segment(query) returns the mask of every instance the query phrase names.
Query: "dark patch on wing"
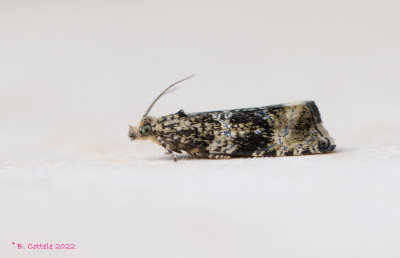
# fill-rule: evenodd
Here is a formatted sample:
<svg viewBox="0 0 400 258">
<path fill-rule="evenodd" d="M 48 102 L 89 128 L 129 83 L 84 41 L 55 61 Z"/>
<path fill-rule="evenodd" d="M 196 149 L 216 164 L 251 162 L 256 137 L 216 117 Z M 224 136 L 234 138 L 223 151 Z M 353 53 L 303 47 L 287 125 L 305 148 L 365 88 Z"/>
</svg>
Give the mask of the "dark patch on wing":
<svg viewBox="0 0 400 258">
<path fill-rule="evenodd" d="M 179 110 L 176 114 L 180 117 L 187 117 L 186 113 L 181 109 L 182 110 Z"/>
</svg>

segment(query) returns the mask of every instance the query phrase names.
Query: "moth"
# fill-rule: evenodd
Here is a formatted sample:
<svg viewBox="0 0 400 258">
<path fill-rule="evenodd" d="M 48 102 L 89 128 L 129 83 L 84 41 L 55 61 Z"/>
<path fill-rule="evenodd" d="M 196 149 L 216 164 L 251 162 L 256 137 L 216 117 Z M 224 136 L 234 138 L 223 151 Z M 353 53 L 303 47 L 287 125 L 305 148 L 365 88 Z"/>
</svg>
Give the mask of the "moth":
<svg viewBox="0 0 400 258">
<path fill-rule="evenodd" d="M 129 136 L 131 140 L 151 140 L 162 146 L 172 155 L 173 159 L 177 161 L 175 154 L 185 152 L 194 157 L 202 158 L 221 159 L 236 157 L 266 157 L 287 156 L 326 153 L 333 151 L 336 146 L 322 123 L 319 111 L 314 101 L 309 101 L 260 107 L 195 113 L 185 113 L 182 109 L 176 113 L 157 118 L 148 115 L 154 105 L 166 92 L 177 84 L 194 76 L 193 75 L 176 82 L 165 89 L 150 105 L 142 117 L 138 127 L 129 126 Z"/>
</svg>

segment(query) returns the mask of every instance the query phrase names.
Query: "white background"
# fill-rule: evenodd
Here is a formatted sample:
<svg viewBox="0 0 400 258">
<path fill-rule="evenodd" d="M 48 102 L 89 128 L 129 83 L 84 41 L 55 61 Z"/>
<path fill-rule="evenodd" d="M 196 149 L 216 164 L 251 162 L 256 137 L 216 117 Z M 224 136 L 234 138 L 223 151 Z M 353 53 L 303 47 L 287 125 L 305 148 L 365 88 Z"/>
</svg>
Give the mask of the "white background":
<svg viewBox="0 0 400 258">
<path fill-rule="evenodd" d="M 399 186 L 400 174 L 400 89 L 400 21 L 398 1 L 293 1 L 138 1 L 14 1 L 0 0 L 0 253 L 2 257 L 251 257 L 400 257 Z M 130 142 L 127 136 L 128 124 L 136 125 L 152 100 L 168 85 L 194 72 L 198 75 L 160 100 L 151 113 L 157 117 L 183 109 L 187 112 L 262 106 L 302 100 L 316 100 L 326 128 L 336 140 L 338 148 L 334 154 L 298 157 L 221 160 L 194 160 L 182 155 L 176 164 L 153 142 Z M 77 250 L 18 250 L 12 243 L 75 243 Z"/>
</svg>

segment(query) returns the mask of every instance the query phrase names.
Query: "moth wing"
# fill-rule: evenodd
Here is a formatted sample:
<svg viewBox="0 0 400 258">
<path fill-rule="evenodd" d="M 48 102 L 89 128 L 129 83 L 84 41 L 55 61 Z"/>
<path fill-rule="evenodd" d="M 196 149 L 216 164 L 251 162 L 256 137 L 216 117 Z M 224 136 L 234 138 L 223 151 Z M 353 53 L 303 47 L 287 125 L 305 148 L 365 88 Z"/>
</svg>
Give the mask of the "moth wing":
<svg viewBox="0 0 400 258">
<path fill-rule="evenodd" d="M 334 141 L 323 126 L 318 108 L 313 101 L 304 101 L 306 102 L 291 103 L 283 105 L 266 106 L 266 107 L 225 111 L 219 120 L 221 124 L 221 129 L 215 132 L 215 139 L 207 148 L 210 154 L 217 155 L 244 156 L 286 156 L 307 154 L 314 153 L 325 153 L 331 151 L 335 148 Z"/>
<path fill-rule="evenodd" d="M 197 154 L 203 156 L 214 156 L 218 155 L 239 156 L 284 156 L 317 153 L 325 153 L 331 151 L 335 148 L 333 140 L 323 126 L 318 109 L 313 100 L 299 103 L 269 106 L 258 108 L 242 109 L 185 114 L 182 110 L 172 115 L 161 117 L 160 123 L 162 127 L 160 134 L 173 151 L 185 151 L 192 155 Z"/>
<path fill-rule="evenodd" d="M 216 126 L 219 126 L 219 123 L 213 119 L 210 112 L 186 114 L 183 110 L 177 111 L 177 113 L 162 117 L 158 121 L 160 129 L 158 132 L 160 136 L 168 145 L 168 147 L 176 152 L 181 151 L 187 152 L 192 155 L 196 154 L 203 156 L 208 153 L 207 148 L 211 143 L 214 138 L 214 130 Z"/>
</svg>

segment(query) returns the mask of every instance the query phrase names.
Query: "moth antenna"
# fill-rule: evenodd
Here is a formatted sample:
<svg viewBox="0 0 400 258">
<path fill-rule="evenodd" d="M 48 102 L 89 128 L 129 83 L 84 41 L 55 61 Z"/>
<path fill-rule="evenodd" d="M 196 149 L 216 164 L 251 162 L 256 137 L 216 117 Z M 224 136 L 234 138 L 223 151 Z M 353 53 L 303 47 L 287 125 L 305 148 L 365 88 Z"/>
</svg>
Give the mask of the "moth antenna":
<svg viewBox="0 0 400 258">
<path fill-rule="evenodd" d="M 148 114 L 154 105 L 159 99 L 162 96 L 170 89 L 174 86 L 178 84 L 195 76 L 195 74 L 193 74 L 176 82 L 169 86 L 154 100 L 148 108 L 143 116 L 143 118 L 147 117 Z"/>
</svg>

